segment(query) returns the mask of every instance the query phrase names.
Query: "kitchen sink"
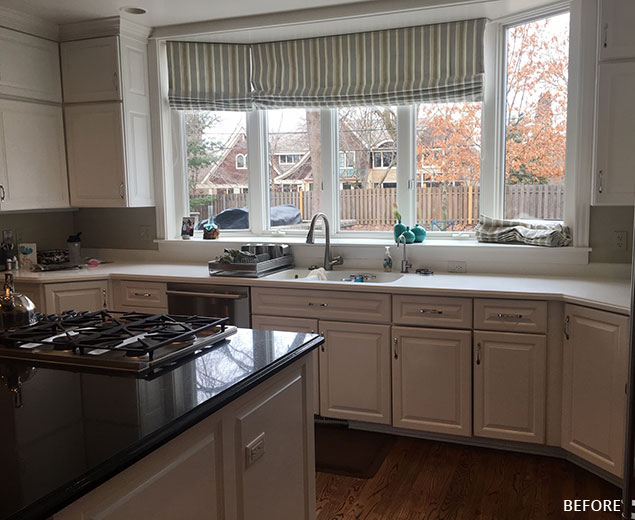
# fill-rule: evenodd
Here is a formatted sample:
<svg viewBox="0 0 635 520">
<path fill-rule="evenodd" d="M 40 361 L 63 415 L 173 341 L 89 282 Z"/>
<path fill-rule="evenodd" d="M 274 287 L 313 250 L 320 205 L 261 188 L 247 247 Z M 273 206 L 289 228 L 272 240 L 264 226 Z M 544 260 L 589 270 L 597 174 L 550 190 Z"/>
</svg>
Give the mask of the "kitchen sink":
<svg viewBox="0 0 635 520">
<path fill-rule="evenodd" d="M 267 276 L 266 279 L 273 280 L 291 280 L 304 281 L 327 282 L 360 283 L 390 283 L 398 280 L 404 276 L 398 273 L 378 272 L 360 270 L 352 271 L 342 271 L 336 270 L 330 271 L 326 271 L 327 280 L 320 280 L 314 277 L 308 277 L 312 273 L 307 269 L 291 269 Z"/>
</svg>

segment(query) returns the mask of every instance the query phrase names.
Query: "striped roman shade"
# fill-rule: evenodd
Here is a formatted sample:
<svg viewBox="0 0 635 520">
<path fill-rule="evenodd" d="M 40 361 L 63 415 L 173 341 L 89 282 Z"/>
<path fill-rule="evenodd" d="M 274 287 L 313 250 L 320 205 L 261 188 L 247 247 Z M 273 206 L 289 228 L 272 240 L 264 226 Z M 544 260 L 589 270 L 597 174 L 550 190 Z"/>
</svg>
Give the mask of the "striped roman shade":
<svg viewBox="0 0 635 520">
<path fill-rule="evenodd" d="M 252 77 L 254 102 L 257 107 L 271 108 L 296 107 L 328 107 L 370 105 L 388 105 L 427 102 L 476 101 L 482 100 L 483 66 L 483 37 L 486 19 L 476 19 L 448 23 L 334 36 L 256 44 L 252 46 Z"/>
<path fill-rule="evenodd" d="M 239 111 L 252 109 L 252 100 L 250 76 L 250 45 L 168 41 L 167 48 L 169 79 L 169 103 L 172 108 L 183 110 L 222 110 Z"/>
</svg>

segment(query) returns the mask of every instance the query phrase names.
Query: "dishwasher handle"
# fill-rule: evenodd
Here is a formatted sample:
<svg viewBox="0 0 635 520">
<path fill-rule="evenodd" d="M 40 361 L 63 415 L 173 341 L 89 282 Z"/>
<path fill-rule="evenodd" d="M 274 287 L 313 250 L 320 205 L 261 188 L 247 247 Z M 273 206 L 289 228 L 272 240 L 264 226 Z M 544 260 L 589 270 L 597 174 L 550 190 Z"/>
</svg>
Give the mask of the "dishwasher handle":
<svg viewBox="0 0 635 520">
<path fill-rule="evenodd" d="M 171 295 L 188 296 L 192 296 L 208 298 L 223 299 L 229 299 L 234 300 L 247 298 L 247 294 L 238 294 L 216 293 L 210 293 L 191 291 L 167 290 L 165 294 Z"/>
</svg>

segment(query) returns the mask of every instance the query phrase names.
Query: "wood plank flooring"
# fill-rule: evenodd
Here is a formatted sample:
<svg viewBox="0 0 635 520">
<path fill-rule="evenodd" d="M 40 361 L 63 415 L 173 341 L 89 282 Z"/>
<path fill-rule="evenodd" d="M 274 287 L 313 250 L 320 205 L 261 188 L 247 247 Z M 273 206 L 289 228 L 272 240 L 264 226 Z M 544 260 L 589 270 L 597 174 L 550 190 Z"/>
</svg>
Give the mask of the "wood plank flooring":
<svg viewBox="0 0 635 520">
<path fill-rule="evenodd" d="M 620 489 L 566 461 L 545 457 L 443 443 L 403 437 L 399 437 L 376 475 L 366 480 L 317 472 L 317 520 L 544 520 L 552 519 L 613 520 L 621 518 L 619 513 L 586 512 L 564 513 L 563 499 L 620 499 Z"/>
</svg>

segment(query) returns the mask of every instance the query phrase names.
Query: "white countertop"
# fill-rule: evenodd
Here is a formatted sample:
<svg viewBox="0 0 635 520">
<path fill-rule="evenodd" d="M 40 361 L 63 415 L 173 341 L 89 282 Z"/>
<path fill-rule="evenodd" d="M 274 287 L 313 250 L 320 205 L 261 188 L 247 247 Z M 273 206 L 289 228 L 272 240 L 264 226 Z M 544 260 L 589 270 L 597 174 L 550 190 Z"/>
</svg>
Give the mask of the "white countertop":
<svg viewBox="0 0 635 520">
<path fill-rule="evenodd" d="M 353 291 L 477 297 L 496 297 L 555 300 L 584 305 L 626 315 L 630 314 L 630 281 L 625 279 L 597 278 L 585 278 L 513 275 L 436 273 L 430 276 L 407 274 L 392 283 L 361 283 L 270 279 L 266 278 L 256 279 L 221 277 L 210 277 L 206 265 L 143 263 L 113 263 L 75 270 L 40 273 L 17 271 L 15 275 L 16 282 L 50 283 L 105 279 L 121 279 L 159 281 L 203 282 L 211 284 Z M 356 270 L 349 268 L 340 270 L 343 275 Z M 307 269 L 295 269 L 300 273 Z M 372 272 L 361 268 L 360 272 Z"/>
</svg>

